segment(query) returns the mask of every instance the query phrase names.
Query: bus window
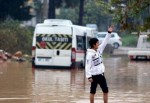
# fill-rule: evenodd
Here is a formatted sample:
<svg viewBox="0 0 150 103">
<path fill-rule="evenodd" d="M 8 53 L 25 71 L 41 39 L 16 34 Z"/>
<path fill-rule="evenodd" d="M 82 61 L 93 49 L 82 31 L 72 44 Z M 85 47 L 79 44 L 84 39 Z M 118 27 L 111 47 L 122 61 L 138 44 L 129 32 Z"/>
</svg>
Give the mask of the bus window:
<svg viewBox="0 0 150 103">
<path fill-rule="evenodd" d="M 84 43 L 85 45 L 84 41 L 84 37 L 82 36 L 77 36 L 77 50 L 84 50 Z"/>
</svg>

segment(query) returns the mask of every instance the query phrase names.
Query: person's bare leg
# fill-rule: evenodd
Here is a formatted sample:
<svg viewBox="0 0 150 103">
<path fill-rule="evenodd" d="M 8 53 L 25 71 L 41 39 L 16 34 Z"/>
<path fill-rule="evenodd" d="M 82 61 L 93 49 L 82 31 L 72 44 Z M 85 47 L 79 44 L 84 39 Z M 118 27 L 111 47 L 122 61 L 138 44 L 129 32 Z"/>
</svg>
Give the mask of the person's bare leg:
<svg viewBox="0 0 150 103">
<path fill-rule="evenodd" d="M 94 103 L 94 94 L 90 94 L 90 103 Z"/>
<path fill-rule="evenodd" d="M 103 97 L 104 103 L 108 103 L 108 93 L 103 93 Z"/>
</svg>

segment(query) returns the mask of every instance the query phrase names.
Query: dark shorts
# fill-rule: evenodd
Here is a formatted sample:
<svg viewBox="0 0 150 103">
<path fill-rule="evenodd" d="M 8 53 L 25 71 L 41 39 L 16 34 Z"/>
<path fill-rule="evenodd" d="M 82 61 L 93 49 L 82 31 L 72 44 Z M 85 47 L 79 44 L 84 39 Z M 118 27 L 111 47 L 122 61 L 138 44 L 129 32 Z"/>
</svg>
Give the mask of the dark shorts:
<svg viewBox="0 0 150 103">
<path fill-rule="evenodd" d="M 103 92 L 104 93 L 108 93 L 108 88 L 106 80 L 104 74 L 102 76 L 101 74 L 99 75 L 92 76 L 93 82 L 91 84 L 90 92 L 91 94 L 95 94 L 96 92 L 97 85 L 99 84 Z"/>
</svg>

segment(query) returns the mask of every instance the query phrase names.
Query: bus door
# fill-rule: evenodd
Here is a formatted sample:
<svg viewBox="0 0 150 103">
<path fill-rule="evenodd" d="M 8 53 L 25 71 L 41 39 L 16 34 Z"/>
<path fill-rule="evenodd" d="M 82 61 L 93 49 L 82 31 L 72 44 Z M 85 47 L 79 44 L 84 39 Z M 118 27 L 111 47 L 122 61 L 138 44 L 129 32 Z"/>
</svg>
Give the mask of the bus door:
<svg viewBox="0 0 150 103">
<path fill-rule="evenodd" d="M 36 45 L 35 60 L 35 65 L 42 65 L 40 66 L 48 65 L 52 65 L 53 63 L 52 56 L 53 58 L 54 53 L 53 46 L 51 42 L 52 40 L 52 35 L 48 34 L 37 34 L 36 37 Z"/>
<path fill-rule="evenodd" d="M 71 64 L 71 55 L 72 39 L 72 35 L 62 34 L 39 34 L 38 36 L 37 34 L 36 41 L 37 39 L 36 46 L 36 60 L 37 58 L 36 62 L 37 64 L 42 65 L 59 66 L 70 66 Z"/>
<path fill-rule="evenodd" d="M 53 46 L 53 51 L 54 49 L 53 54 L 54 52 L 53 59 L 53 65 L 56 66 L 71 66 L 71 56 L 72 42 L 72 35 L 66 34 L 54 34 L 53 37 L 55 38 L 52 44 Z"/>
</svg>

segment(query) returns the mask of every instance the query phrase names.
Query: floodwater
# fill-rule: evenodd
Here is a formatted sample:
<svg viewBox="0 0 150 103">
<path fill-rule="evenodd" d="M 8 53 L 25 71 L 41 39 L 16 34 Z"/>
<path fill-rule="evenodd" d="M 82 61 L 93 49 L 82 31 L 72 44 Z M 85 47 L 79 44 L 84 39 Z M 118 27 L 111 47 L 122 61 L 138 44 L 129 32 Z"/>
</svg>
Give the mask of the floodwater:
<svg viewBox="0 0 150 103">
<path fill-rule="evenodd" d="M 30 62 L 19 62 L 11 61 L 1 62 L 0 60 L 0 103 L 89 103 L 89 92 L 90 84 L 85 77 L 84 68 L 60 69 L 45 69 L 41 68 L 37 69 L 33 69 Z M 129 58 L 123 57 L 112 57 L 104 59 L 104 62 L 106 69 L 105 75 L 108 83 L 109 89 L 109 103 L 150 103 L 150 61 L 144 62 L 140 61 L 136 62 L 132 62 L 127 59 Z M 102 92 L 98 85 L 96 96 L 95 94 L 95 103 L 103 103 Z"/>
</svg>

